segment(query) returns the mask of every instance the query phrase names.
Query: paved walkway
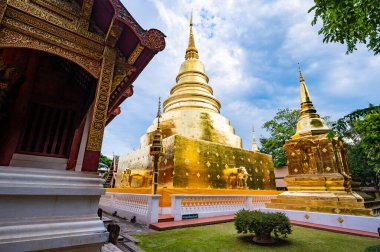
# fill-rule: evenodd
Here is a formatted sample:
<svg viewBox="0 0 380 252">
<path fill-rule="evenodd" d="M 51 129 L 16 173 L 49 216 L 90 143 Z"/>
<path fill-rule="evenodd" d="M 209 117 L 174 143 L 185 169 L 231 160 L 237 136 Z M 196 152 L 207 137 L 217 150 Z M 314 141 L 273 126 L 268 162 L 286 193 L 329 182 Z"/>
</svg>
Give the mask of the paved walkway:
<svg viewBox="0 0 380 252">
<path fill-rule="evenodd" d="M 107 217 L 113 221 L 114 223 L 119 225 L 120 227 L 120 233 L 121 235 L 124 234 L 132 235 L 137 234 L 150 232 L 154 232 L 154 230 L 150 229 L 146 226 L 141 224 L 136 223 L 132 223 L 128 220 L 124 219 L 114 216 L 108 214 L 104 212 L 103 211 L 103 216 Z"/>
</svg>

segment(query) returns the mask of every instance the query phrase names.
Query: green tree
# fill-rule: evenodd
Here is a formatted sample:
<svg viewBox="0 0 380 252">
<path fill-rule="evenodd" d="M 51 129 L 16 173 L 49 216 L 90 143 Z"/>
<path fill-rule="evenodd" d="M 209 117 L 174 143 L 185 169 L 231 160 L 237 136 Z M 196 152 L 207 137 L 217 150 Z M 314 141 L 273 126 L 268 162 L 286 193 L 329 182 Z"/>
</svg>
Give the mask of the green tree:
<svg viewBox="0 0 380 252">
<path fill-rule="evenodd" d="M 108 167 L 110 167 L 112 162 L 112 160 L 106 156 L 102 154 L 101 154 L 99 162 L 99 166 L 100 168 L 101 164 L 103 164 L 107 166 Z"/>
<path fill-rule="evenodd" d="M 260 141 L 263 147 L 259 150 L 264 153 L 271 154 L 273 159 L 274 165 L 275 167 L 279 167 L 284 166 L 287 164 L 286 154 L 283 146 L 286 140 L 290 139 L 292 135 L 294 135 L 296 131 L 296 127 L 300 113 L 299 109 L 294 110 L 287 108 L 278 110 L 276 114 L 273 119 L 264 123 L 263 127 L 271 136 L 267 138 L 261 137 Z"/>
<path fill-rule="evenodd" d="M 345 142 L 350 166 L 353 177 L 360 179 L 364 185 L 372 185 L 376 180 L 376 169 L 379 173 L 380 167 L 380 106 L 375 106 L 370 104 L 368 108 L 360 109 L 356 110 L 340 119 L 332 125 L 332 129 L 330 133 L 330 137 L 335 134 Z"/>
<path fill-rule="evenodd" d="M 266 153 L 272 155 L 273 161 L 275 167 L 279 167 L 287 165 L 286 153 L 283 147 L 285 143 L 285 141 L 290 139 L 296 132 L 297 123 L 300 116 L 300 109 L 292 109 L 286 108 L 284 109 L 279 109 L 276 114 L 272 120 L 266 122 L 262 127 L 269 133 L 270 137 L 267 138 L 261 137 L 260 140 L 262 147 L 260 150 L 261 152 Z M 323 118 L 328 125 L 331 125 L 330 117 L 327 116 Z"/>
<path fill-rule="evenodd" d="M 323 22 L 322 27 L 318 32 L 324 36 L 323 42 L 327 43 L 332 42 L 346 43 L 347 47 L 347 53 L 351 53 L 355 50 L 358 43 L 366 44 L 368 50 L 372 50 L 376 56 L 380 51 L 380 0 L 314 0 L 315 5 L 308 11 L 309 13 L 314 11 L 314 17 L 311 25 L 315 25 L 320 18 Z"/>
</svg>

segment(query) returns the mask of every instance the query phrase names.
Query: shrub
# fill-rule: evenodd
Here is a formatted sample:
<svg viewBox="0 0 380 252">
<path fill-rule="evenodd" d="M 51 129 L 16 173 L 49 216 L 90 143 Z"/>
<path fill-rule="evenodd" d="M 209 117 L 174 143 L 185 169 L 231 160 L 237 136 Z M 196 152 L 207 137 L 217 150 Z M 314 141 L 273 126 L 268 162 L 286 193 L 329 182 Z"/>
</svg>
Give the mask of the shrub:
<svg viewBox="0 0 380 252">
<path fill-rule="evenodd" d="M 271 236 L 272 231 L 275 237 L 287 238 L 287 235 L 292 232 L 288 217 L 282 213 L 266 213 L 259 211 L 240 210 L 236 214 L 234 222 L 236 228 L 238 233 L 246 233 L 250 232 L 255 234 L 254 241 L 261 243 L 270 243 L 274 242 Z"/>
</svg>

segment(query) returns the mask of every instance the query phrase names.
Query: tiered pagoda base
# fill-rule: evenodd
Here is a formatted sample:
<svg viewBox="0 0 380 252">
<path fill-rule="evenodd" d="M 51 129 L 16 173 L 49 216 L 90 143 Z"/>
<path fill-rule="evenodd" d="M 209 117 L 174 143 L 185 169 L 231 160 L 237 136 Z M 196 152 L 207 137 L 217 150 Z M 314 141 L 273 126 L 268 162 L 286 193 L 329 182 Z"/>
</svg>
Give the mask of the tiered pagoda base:
<svg viewBox="0 0 380 252">
<path fill-rule="evenodd" d="M 366 216 L 376 216 L 380 215 L 380 201 L 366 201 L 358 194 L 354 192 L 336 191 L 288 191 L 282 193 L 275 198 L 271 200 L 271 203 L 267 203 L 265 207 L 271 208 L 289 210 L 293 210 L 317 212 L 341 214 L 359 215 Z"/>
</svg>

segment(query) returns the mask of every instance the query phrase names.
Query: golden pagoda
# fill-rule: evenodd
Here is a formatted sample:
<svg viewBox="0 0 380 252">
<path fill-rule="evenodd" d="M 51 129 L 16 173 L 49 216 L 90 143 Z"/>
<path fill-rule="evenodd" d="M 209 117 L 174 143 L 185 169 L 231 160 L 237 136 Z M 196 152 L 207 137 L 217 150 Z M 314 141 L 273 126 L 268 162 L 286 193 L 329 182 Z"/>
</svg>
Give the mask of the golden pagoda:
<svg viewBox="0 0 380 252">
<path fill-rule="evenodd" d="M 166 151 L 160 160 L 158 184 L 162 188 L 229 189 L 275 189 L 275 182 L 271 155 L 260 153 L 257 148 L 252 151 L 242 149 L 242 139 L 237 135 L 229 120 L 220 114 L 221 104 L 213 94 L 213 90 L 209 83 L 209 79 L 205 71 L 204 65 L 199 59 L 198 49 L 196 48 L 191 17 L 190 22 L 190 28 L 189 41 L 185 56 L 185 60 L 182 64 L 176 79 L 176 83 L 171 89 L 169 97 L 163 102 L 163 113 L 155 119 L 140 140 L 140 148 L 130 153 L 120 156 L 116 187 L 146 188 L 151 186 L 152 180 L 152 158 L 149 154 L 149 149 L 160 120 L 160 129 L 163 140 L 163 145 Z"/>
<path fill-rule="evenodd" d="M 331 139 L 327 137 L 329 129 L 323 120 L 318 114 L 312 103 L 305 81 L 300 69 L 299 68 L 301 112 L 296 131 L 291 140 L 286 141 L 284 147 L 287 156 L 289 176 L 286 176 L 284 180 L 287 185 L 288 191 L 282 193 L 265 206 L 271 208 L 342 214 L 362 215 L 373 216 L 380 214 L 380 209 L 379 202 L 374 200 L 369 196 L 363 193 L 353 192 L 351 186 L 352 181 L 348 161 L 343 142 L 336 137 Z"/>
</svg>

